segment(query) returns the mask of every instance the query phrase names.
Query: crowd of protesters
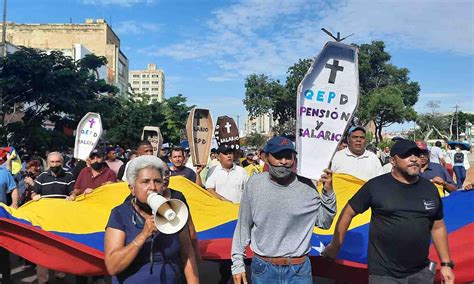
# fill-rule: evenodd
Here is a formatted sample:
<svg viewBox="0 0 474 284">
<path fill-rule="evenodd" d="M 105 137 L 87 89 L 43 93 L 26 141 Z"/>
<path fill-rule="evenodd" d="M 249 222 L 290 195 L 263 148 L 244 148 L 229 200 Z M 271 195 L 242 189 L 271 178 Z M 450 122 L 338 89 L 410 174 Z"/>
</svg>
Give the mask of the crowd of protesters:
<svg viewBox="0 0 474 284">
<path fill-rule="evenodd" d="M 406 168 L 403 159 L 412 159 L 419 169 L 416 174 L 402 181 L 411 184 L 420 177 L 441 186 L 446 193 L 461 189 L 473 189 L 471 181 L 465 182 L 466 172 L 469 168 L 468 152 L 457 146 L 443 148 L 439 140 L 430 148 L 425 141 L 418 141 L 414 144 L 399 145 L 409 140 L 395 137 L 394 142 L 400 149 L 391 148 L 387 146 L 380 149 L 374 144 L 367 145 L 366 130 L 362 127 L 352 127 L 348 131 L 333 158 L 330 168 L 323 174 L 324 194 L 311 197 L 307 207 L 315 207 L 309 211 L 321 217 L 314 220 L 309 218 L 312 224 L 309 228 L 302 226 L 291 229 L 292 239 L 300 239 L 300 245 L 273 246 L 266 241 L 270 231 L 279 233 L 271 237 L 273 245 L 290 235 L 287 228 L 295 226 L 295 216 L 306 216 L 298 202 L 289 197 L 295 195 L 300 199 L 314 184 L 295 175 L 297 154 L 291 141 L 284 137 L 272 138 L 263 149 L 234 150 L 225 145 L 211 149 L 208 165 L 193 165 L 188 148 L 165 143 L 160 147 L 157 161 L 151 161 L 150 172 L 142 171 L 147 167 L 144 158 L 137 160 L 142 162 L 131 180 L 128 168 L 137 157 L 153 155 L 153 148 L 147 140 L 139 142 L 136 148 L 125 150 L 119 146 L 99 147 L 92 151 L 86 161 L 77 161 L 70 150 L 61 152 L 29 153 L 9 147 L 0 149 L 0 201 L 16 209 L 30 201 L 53 197 L 74 201 L 79 194 L 89 194 L 102 185 L 122 181 L 130 181 L 132 195 L 143 204 L 145 200 L 146 190 L 138 191 L 136 183 L 137 177 L 146 172 L 161 182 L 151 183 L 152 191 L 162 192 L 167 188 L 160 186 L 171 176 L 183 176 L 209 192 L 218 199 L 244 205 L 241 209 L 232 251 L 233 263 L 232 270 L 235 282 L 245 281 L 243 250 L 252 237 L 258 240 L 252 247 L 258 255 L 259 262 L 252 263 L 252 270 L 259 271 L 268 263 L 286 263 L 280 256 L 288 257 L 289 262 L 302 266 L 307 262 L 305 256 L 308 252 L 309 238 L 314 225 L 326 228 L 331 224 L 335 211 L 335 199 L 332 189 L 332 173 L 348 174 L 365 181 L 371 181 L 377 177 L 393 175 L 396 180 Z M 108 266 L 113 275 L 127 270 L 120 260 L 125 252 L 140 253 L 147 238 L 153 235 L 154 230 L 146 223 L 142 224 L 144 238 L 129 243 L 130 247 L 115 243 L 118 251 Z M 288 222 L 283 228 L 262 225 L 269 221 L 269 208 L 282 197 L 289 205 L 283 209 L 293 212 L 289 219 L 282 215 L 279 222 Z M 366 210 L 370 206 L 365 200 L 370 197 L 366 196 L 357 196 L 345 212 L 349 223 L 353 216 Z M 8 252 L 0 247 L 0 254 L 2 281 L 6 283 L 10 280 L 10 268 Z M 187 230 L 190 234 L 189 243 L 194 249 L 191 255 L 199 260 L 199 251 L 192 218 Z M 108 223 L 121 238 L 125 238 L 119 229 L 129 233 L 130 228 L 120 229 L 120 214 L 130 214 L 125 208 Z M 221 262 L 221 283 L 227 283 L 231 277 L 231 262 Z M 332 250 L 325 254 L 334 258 L 347 228 L 341 225 L 340 239 L 333 242 Z M 256 205 L 252 196 L 260 196 L 268 186 L 269 193 L 262 199 L 255 216 L 249 216 Z M 39 284 L 48 282 L 49 270 L 37 265 Z M 270 194 L 278 188 L 290 188 L 299 192 L 279 196 Z M 185 276 L 195 282 L 197 273 L 193 264 Z M 252 275 L 254 283 L 264 283 L 272 278 L 257 279 Z M 378 271 L 390 271 L 391 267 L 379 268 L 384 264 L 377 263 Z M 383 184 L 395 184 L 392 179 L 379 181 Z M 434 223 L 442 219 L 442 213 L 437 213 Z M 54 277 L 63 278 L 65 274 L 57 272 Z M 94 282 L 102 282 L 103 278 L 95 277 Z M 255 228 L 255 222 L 262 222 L 260 228 Z M 160 159 L 166 164 L 162 166 L 156 164 Z M 409 277 L 405 272 L 395 276 Z M 106 246 L 106 252 L 112 255 L 111 249 Z M 135 204 L 129 200 L 123 206 Z M 77 278 L 83 282 L 88 279 Z M 133 258 L 126 263 L 133 263 Z M 423 258 L 422 265 L 426 264 Z"/>
</svg>

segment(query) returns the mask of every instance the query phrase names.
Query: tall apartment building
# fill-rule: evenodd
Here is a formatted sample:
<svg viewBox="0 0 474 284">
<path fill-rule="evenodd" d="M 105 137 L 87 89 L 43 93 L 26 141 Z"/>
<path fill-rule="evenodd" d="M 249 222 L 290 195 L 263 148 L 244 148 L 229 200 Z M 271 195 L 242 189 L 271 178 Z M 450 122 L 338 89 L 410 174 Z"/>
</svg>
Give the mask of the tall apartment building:
<svg viewBox="0 0 474 284">
<path fill-rule="evenodd" d="M 6 31 L 6 38 L 9 43 L 19 46 L 35 48 L 47 51 L 55 50 L 59 50 L 77 60 L 81 58 L 88 53 L 93 53 L 98 56 L 105 56 L 108 62 L 104 71 L 99 73 L 103 74 L 105 80 L 110 84 L 117 86 L 122 94 L 126 94 L 128 87 L 128 60 L 124 53 L 120 50 L 120 40 L 104 19 L 86 19 L 85 23 L 81 24 L 72 23 L 58 24 L 27 24 L 7 23 Z M 2 33 L 0 28 L 0 36 Z"/>
<path fill-rule="evenodd" d="M 159 102 L 162 102 L 164 98 L 165 88 L 165 80 L 164 71 L 160 69 L 157 69 L 156 64 L 148 64 L 147 69 L 145 70 L 131 70 L 129 73 L 129 81 L 131 89 L 131 94 L 146 94 L 150 96 L 150 101 L 155 100 Z"/>
<path fill-rule="evenodd" d="M 267 114 L 265 114 L 251 119 L 249 116 L 245 124 L 245 132 L 248 136 L 248 134 L 256 133 L 268 136 L 272 136 L 273 127 L 275 126 L 275 122 L 271 113 Z"/>
</svg>

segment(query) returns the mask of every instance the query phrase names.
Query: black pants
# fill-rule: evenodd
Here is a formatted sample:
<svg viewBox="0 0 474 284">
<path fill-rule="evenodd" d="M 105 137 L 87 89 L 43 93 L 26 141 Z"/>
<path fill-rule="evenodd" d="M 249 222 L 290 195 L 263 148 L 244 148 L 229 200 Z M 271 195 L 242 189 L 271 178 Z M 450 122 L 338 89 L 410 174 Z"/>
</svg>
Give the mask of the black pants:
<svg viewBox="0 0 474 284">
<path fill-rule="evenodd" d="M 414 274 L 408 276 L 404 278 L 398 278 L 387 276 L 369 275 L 369 284 L 426 284 L 430 284 L 434 283 L 435 274 L 429 270 L 429 267 L 427 267 L 422 270 Z"/>
</svg>

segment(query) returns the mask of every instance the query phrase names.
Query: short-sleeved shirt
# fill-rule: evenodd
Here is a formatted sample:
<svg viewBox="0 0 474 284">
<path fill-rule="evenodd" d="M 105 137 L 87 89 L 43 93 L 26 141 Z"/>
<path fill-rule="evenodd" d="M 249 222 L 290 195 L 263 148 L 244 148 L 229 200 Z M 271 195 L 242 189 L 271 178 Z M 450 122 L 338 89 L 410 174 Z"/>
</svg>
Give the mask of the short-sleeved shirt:
<svg viewBox="0 0 474 284">
<path fill-rule="evenodd" d="M 429 162 L 427 168 L 423 171 L 425 172 L 420 172 L 420 176 L 421 176 L 426 179 L 430 180 L 436 177 L 437 176 L 443 179 L 446 183 L 453 184 L 453 182 L 452 178 L 444 167 L 439 164 L 435 163 Z"/>
<path fill-rule="evenodd" d="M 341 173 L 348 174 L 365 181 L 369 180 L 383 173 L 382 166 L 380 161 L 375 154 L 367 150 L 363 154 L 359 156 L 356 155 L 349 150 L 348 148 L 336 152 L 332 160 L 331 165 L 331 170 L 335 173 Z"/>
<path fill-rule="evenodd" d="M 73 191 L 74 187 L 74 183 L 75 181 L 71 172 L 61 170 L 56 177 L 52 174 L 51 169 L 40 174 L 35 180 L 35 184 L 33 190 L 35 193 L 43 195 L 51 195 L 55 194 L 64 195 L 69 195 Z"/>
<path fill-rule="evenodd" d="M 224 169 L 220 163 L 218 165 L 210 169 L 206 181 L 205 185 L 206 189 L 212 188 L 220 195 L 234 203 L 240 203 L 240 201 L 244 187 L 249 177 L 244 169 L 240 166 L 235 165 L 229 170 Z"/>
<path fill-rule="evenodd" d="M 153 236 L 153 265 L 150 260 L 151 242 L 152 238 L 148 238 L 131 264 L 122 272 L 112 277 L 112 283 L 183 283 L 183 270 L 180 257 L 180 241 L 177 233 L 169 235 L 158 233 Z M 122 204 L 114 208 L 112 211 L 106 228 L 110 227 L 124 232 L 126 236 L 124 245 L 130 244 L 143 229 L 143 220 L 135 211 L 131 202 L 132 198 L 127 198 Z M 153 274 L 150 274 L 150 267 L 153 266 Z"/>
<path fill-rule="evenodd" d="M 116 182 L 117 178 L 114 172 L 105 166 L 98 175 L 94 177 L 92 174 L 92 169 L 89 167 L 85 167 L 87 168 L 82 169 L 75 183 L 74 189 L 80 189 L 80 193 L 82 193 L 88 188 L 94 189 L 108 182 Z"/>
<path fill-rule="evenodd" d="M 441 159 L 445 158 L 444 157 L 442 150 L 442 149 L 436 146 L 434 146 L 430 148 L 430 162 L 434 163 L 438 163 L 439 164 Z"/>
<path fill-rule="evenodd" d="M 371 207 L 372 211 L 369 233 L 368 266 L 369 274 L 404 278 L 421 270 L 429 264 L 428 256 L 431 239 L 431 231 L 434 221 L 443 219 L 443 209 L 442 202 L 437 189 L 432 183 L 422 177 L 414 184 L 405 184 L 398 181 L 389 173 L 375 178 L 367 182 L 348 202 L 355 212 L 359 214 Z"/>
<path fill-rule="evenodd" d="M 193 182 L 196 182 L 196 173 L 191 169 L 187 167 L 184 166 L 173 171 L 171 168 L 171 176 L 182 176 Z"/>
<path fill-rule="evenodd" d="M 117 175 L 120 168 L 123 164 L 122 160 L 116 159 L 113 161 L 106 160 L 106 162 L 109 168 Z"/>
<path fill-rule="evenodd" d="M 7 202 L 7 194 L 11 192 L 16 188 L 16 184 L 13 177 L 9 171 L 4 167 L 0 167 L 0 202 L 6 204 Z"/>
</svg>

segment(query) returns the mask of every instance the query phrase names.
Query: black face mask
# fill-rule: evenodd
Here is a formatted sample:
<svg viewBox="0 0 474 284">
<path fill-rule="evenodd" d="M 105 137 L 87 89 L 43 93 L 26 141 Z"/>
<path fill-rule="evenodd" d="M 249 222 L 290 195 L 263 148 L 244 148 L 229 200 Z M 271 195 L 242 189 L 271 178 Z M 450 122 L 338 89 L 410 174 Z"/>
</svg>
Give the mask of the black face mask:
<svg viewBox="0 0 474 284">
<path fill-rule="evenodd" d="M 62 168 L 62 166 L 53 166 L 55 167 L 50 167 L 51 172 L 54 172 L 52 173 L 57 174 L 61 172 Z"/>
<path fill-rule="evenodd" d="M 152 210 L 150 206 L 146 203 L 144 203 L 140 202 L 137 198 L 134 198 L 134 202 L 140 209 L 141 210 L 147 213 L 148 214 L 152 214 Z"/>
<path fill-rule="evenodd" d="M 100 171 L 103 167 L 103 162 L 97 162 L 90 164 L 91 168 L 95 170 L 96 171 Z"/>
</svg>

